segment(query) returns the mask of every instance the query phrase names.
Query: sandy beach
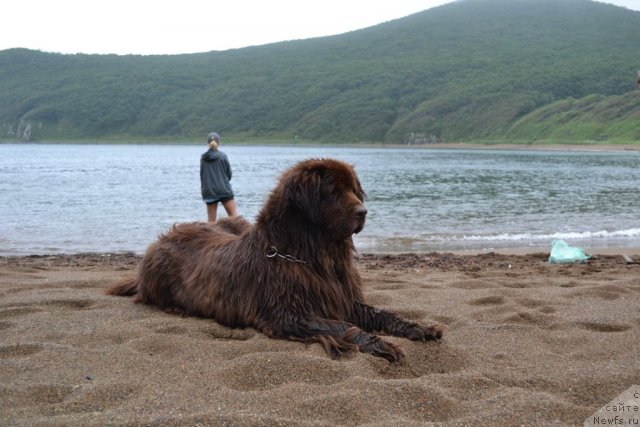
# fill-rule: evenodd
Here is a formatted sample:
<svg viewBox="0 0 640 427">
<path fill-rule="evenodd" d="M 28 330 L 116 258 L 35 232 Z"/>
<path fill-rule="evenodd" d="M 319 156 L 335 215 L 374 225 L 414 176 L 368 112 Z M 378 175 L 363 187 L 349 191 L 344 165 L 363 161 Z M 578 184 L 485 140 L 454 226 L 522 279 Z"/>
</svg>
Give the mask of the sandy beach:
<svg viewBox="0 0 640 427">
<path fill-rule="evenodd" d="M 444 323 L 448 329 L 442 342 L 419 343 L 392 337 L 387 339 L 403 347 L 406 356 L 403 364 L 393 364 L 363 353 L 332 361 L 320 346 L 270 339 L 252 329 L 229 329 L 210 320 L 166 314 L 152 307 L 132 304 L 132 299 L 106 296 L 101 291 L 112 282 L 133 272 L 141 257 L 131 254 L 96 254 L 0 258 L 0 425 L 286 425 L 368 425 L 372 426 L 455 425 L 581 425 L 585 419 L 634 384 L 640 384 L 640 264 L 626 264 L 622 252 L 640 261 L 640 250 L 601 254 L 584 264 L 549 265 L 548 253 L 467 255 L 443 253 L 381 255 L 362 254 L 357 263 L 365 283 L 367 302 L 396 311 L 412 321 Z"/>
</svg>

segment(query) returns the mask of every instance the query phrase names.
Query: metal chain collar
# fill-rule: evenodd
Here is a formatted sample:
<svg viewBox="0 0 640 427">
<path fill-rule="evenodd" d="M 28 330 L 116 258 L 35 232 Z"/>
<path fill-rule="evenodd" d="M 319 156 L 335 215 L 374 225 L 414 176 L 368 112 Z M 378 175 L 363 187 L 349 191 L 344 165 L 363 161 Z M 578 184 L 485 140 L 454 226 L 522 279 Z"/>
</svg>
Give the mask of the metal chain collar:
<svg viewBox="0 0 640 427">
<path fill-rule="evenodd" d="M 287 254 L 280 254 L 275 246 L 270 246 L 269 250 L 266 254 L 266 257 L 269 258 L 279 257 L 288 261 L 293 262 L 305 264 L 307 264 L 306 262 Z"/>
</svg>

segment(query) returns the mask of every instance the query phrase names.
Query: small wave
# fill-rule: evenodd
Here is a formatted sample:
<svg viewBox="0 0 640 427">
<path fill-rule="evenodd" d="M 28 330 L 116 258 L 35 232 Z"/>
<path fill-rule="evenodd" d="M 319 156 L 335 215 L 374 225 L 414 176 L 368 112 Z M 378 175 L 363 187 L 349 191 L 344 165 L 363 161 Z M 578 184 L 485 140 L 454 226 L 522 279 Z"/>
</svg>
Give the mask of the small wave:
<svg viewBox="0 0 640 427">
<path fill-rule="evenodd" d="M 516 247 L 547 247 L 553 240 L 560 239 L 576 244 L 598 247 L 630 247 L 637 248 L 640 244 L 640 228 L 631 228 L 622 230 L 602 230 L 598 231 L 539 233 L 504 233 L 467 235 L 446 233 L 408 237 L 404 236 L 357 236 L 356 245 L 361 252 L 397 252 L 443 250 L 483 250 Z"/>
<path fill-rule="evenodd" d="M 514 241 L 564 239 L 573 240 L 607 238 L 615 238 L 640 237 L 640 228 L 630 228 L 632 229 L 607 231 L 608 230 L 595 231 L 573 232 L 558 232 L 545 234 L 523 233 L 517 233 L 513 234 L 507 233 L 503 233 L 492 235 L 475 235 L 451 236 L 448 240 L 479 241 Z"/>
</svg>

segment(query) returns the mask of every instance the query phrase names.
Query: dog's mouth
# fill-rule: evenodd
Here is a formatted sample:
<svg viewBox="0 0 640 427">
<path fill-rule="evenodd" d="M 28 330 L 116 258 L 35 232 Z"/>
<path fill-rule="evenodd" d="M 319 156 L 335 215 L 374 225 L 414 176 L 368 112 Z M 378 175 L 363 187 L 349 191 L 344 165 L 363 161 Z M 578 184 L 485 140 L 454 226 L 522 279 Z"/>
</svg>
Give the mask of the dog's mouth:
<svg viewBox="0 0 640 427">
<path fill-rule="evenodd" d="M 353 232 L 355 234 L 357 234 L 363 230 L 364 226 L 364 221 L 362 221 L 362 222 L 358 224 Z"/>
<path fill-rule="evenodd" d="M 363 230 L 367 213 L 367 209 L 363 205 L 356 209 L 355 213 L 356 225 L 354 230 L 353 233 L 356 234 Z"/>
</svg>

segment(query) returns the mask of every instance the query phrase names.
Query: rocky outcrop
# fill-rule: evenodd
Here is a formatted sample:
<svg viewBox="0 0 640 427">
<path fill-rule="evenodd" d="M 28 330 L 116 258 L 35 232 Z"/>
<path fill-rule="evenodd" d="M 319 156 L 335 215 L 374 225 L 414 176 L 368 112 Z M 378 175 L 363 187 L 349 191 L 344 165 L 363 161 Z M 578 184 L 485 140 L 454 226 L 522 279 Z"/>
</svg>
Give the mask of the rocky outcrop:
<svg viewBox="0 0 640 427">
<path fill-rule="evenodd" d="M 21 120 L 15 127 L 13 123 L 5 124 L 6 129 L 5 136 L 11 139 L 18 139 L 24 142 L 30 142 L 32 138 L 32 124 Z"/>
</svg>

